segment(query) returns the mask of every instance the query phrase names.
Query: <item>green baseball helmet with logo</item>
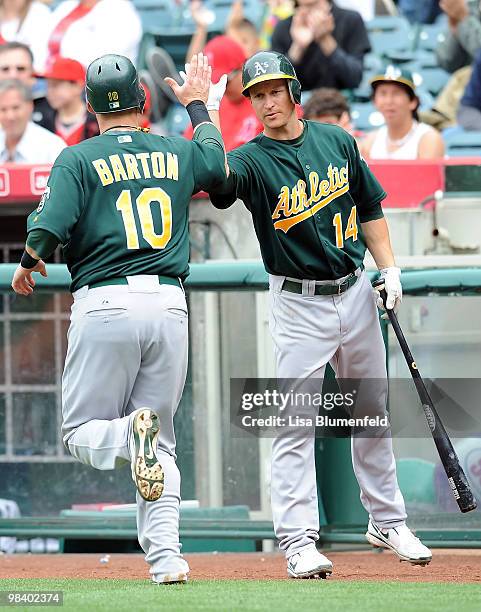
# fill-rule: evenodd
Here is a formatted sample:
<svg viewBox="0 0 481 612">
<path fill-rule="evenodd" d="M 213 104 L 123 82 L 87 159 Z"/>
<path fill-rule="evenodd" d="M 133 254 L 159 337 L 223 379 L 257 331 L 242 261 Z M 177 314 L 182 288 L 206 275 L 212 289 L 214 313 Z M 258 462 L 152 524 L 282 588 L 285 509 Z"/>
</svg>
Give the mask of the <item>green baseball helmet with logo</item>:
<svg viewBox="0 0 481 612">
<path fill-rule="evenodd" d="M 377 74 L 370 79 L 370 83 L 373 88 L 377 85 L 384 82 L 395 82 L 403 85 L 411 91 L 414 96 L 417 95 L 413 76 L 410 71 L 392 64 L 387 66 L 383 74 Z"/>
<path fill-rule="evenodd" d="M 102 114 L 122 111 L 137 108 L 142 112 L 145 104 L 145 92 L 140 83 L 136 69 L 128 58 L 120 55 L 108 54 L 93 61 L 87 69 L 86 82 L 86 92 L 87 100 L 95 113 Z"/>
<path fill-rule="evenodd" d="M 288 79 L 288 86 L 293 102 L 297 104 L 301 103 L 301 86 L 292 64 L 286 56 L 278 52 L 266 51 L 262 51 L 255 54 L 244 63 L 242 71 L 242 92 L 244 96 L 249 97 L 249 88 L 258 83 L 269 80 L 284 79 Z"/>
</svg>

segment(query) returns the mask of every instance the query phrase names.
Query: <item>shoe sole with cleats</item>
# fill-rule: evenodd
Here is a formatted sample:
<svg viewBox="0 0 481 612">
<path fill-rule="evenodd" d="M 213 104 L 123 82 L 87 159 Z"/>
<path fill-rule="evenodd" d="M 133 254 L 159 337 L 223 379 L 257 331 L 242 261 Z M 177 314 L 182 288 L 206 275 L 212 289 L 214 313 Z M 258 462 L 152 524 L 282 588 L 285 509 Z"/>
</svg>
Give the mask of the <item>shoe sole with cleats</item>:
<svg viewBox="0 0 481 612">
<path fill-rule="evenodd" d="M 149 502 L 156 501 L 161 497 L 164 487 L 164 472 L 155 451 L 160 431 L 159 420 L 158 416 L 151 409 L 142 409 L 134 416 L 132 428 L 133 441 L 132 476 L 140 495 L 144 500 Z"/>
</svg>

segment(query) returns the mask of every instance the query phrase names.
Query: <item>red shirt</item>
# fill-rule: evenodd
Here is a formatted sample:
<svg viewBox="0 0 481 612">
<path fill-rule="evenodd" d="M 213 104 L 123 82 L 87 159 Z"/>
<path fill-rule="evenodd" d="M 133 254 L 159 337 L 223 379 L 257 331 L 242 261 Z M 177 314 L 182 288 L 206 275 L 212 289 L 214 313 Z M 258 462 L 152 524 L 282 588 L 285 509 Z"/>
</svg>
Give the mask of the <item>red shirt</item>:
<svg viewBox="0 0 481 612">
<path fill-rule="evenodd" d="M 253 110 L 249 98 L 244 98 L 238 103 L 233 103 L 224 95 L 220 105 L 220 120 L 222 136 L 226 147 L 226 151 L 230 151 L 241 145 L 251 140 L 259 133 L 263 130 L 263 126 L 258 120 Z M 183 133 L 186 138 L 191 139 L 193 134 L 193 130 L 190 124 Z"/>
</svg>

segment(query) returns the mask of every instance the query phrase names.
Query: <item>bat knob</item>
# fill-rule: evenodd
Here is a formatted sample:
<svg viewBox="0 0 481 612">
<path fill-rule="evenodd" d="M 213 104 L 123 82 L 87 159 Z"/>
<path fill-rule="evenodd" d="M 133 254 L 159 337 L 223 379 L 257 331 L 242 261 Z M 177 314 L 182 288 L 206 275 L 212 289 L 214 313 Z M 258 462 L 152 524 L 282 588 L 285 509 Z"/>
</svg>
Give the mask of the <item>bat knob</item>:
<svg viewBox="0 0 481 612">
<path fill-rule="evenodd" d="M 386 308 L 387 293 L 386 292 L 385 287 L 385 283 L 384 279 L 380 278 L 379 278 L 372 283 L 372 287 L 379 292 L 379 294 L 383 302 L 384 308 Z"/>
</svg>

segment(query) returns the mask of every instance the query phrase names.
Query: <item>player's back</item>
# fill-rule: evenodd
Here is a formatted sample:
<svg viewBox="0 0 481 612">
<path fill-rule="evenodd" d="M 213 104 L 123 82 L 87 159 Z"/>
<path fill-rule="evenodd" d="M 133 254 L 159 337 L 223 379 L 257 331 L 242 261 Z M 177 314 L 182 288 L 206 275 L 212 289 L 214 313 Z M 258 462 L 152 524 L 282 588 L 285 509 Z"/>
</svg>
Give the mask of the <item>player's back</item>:
<svg viewBox="0 0 481 612">
<path fill-rule="evenodd" d="M 56 215 L 35 214 L 31 226 L 51 230 L 64 245 L 64 254 L 73 279 L 72 289 L 107 278 L 141 274 L 156 274 L 184 278 L 188 273 L 189 240 L 188 235 L 188 206 L 193 193 L 204 187 L 209 176 L 218 177 L 222 169 L 221 155 L 206 146 L 180 138 L 168 138 L 137 131 L 113 130 L 67 149 L 59 156 L 52 171 L 43 207 L 55 210 Z M 62 229 L 73 221 L 69 233 Z"/>
</svg>

